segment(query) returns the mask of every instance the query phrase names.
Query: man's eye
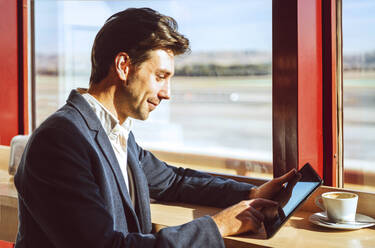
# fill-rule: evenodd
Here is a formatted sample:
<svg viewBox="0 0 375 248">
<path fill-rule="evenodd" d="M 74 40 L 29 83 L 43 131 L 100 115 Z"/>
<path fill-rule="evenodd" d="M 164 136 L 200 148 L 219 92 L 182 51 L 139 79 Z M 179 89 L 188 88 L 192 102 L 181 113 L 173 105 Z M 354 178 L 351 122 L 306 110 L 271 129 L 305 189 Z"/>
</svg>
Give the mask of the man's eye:
<svg viewBox="0 0 375 248">
<path fill-rule="evenodd" d="M 160 81 L 164 79 L 165 79 L 165 76 L 163 75 L 158 74 L 160 75 L 156 75 L 157 80 Z"/>
</svg>

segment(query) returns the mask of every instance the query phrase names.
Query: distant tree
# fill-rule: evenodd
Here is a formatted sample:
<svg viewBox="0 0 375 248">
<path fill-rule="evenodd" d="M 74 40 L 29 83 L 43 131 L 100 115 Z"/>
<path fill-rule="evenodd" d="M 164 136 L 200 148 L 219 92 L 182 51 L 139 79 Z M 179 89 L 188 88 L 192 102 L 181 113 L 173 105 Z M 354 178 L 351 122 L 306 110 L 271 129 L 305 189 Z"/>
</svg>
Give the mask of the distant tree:
<svg viewBox="0 0 375 248">
<path fill-rule="evenodd" d="M 238 65 L 233 65 L 225 66 L 213 64 L 195 64 L 193 65 L 186 65 L 180 68 L 176 68 L 175 75 L 180 76 L 213 76 L 211 77 L 220 76 L 246 76 L 263 75 L 267 75 L 271 74 L 271 64 L 260 64 Z"/>
<path fill-rule="evenodd" d="M 374 52 L 365 54 L 364 59 L 366 64 L 373 64 L 371 65 L 375 66 L 375 50 Z"/>
</svg>

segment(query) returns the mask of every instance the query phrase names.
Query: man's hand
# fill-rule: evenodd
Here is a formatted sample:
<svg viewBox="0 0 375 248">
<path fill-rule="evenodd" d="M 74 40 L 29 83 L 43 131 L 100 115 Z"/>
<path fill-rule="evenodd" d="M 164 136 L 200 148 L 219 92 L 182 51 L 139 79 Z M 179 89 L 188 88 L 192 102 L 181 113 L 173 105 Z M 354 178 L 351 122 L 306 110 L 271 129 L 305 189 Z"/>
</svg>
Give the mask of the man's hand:
<svg viewBox="0 0 375 248">
<path fill-rule="evenodd" d="M 276 178 L 273 179 L 256 188 L 254 187 L 250 192 L 249 199 L 262 198 L 267 199 L 271 199 L 275 200 L 276 196 L 280 194 L 286 195 L 291 194 L 293 188 L 298 181 L 301 177 L 301 176 L 300 172 L 299 174 L 296 169 L 292 169 L 292 170 L 285 174 L 280 177 Z M 285 183 L 288 183 L 287 187 L 284 187 Z"/>
<path fill-rule="evenodd" d="M 222 237 L 230 235 L 233 235 L 249 231 L 257 232 L 261 226 L 262 221 L 264 220 L 264 216 L 260 210 L 264 208 L 273 207 L 277 206 L 279 203 L 269 200 L 260 198 L 258 199 L 242 201 L 230 207 L 223 210 L 212 217 L 217 225 Z"/>
</svg>

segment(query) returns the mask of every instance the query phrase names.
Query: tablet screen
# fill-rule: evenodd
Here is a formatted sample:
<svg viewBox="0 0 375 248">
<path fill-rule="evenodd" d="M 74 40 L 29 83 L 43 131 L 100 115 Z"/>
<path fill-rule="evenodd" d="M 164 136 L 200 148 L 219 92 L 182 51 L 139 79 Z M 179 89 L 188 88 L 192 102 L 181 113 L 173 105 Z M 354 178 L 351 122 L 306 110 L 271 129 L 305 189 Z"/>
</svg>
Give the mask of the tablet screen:
<svg viewBox="0 0 375 248">
<path fill-rule="evenodd" d="M 272 237 L 280 228 L 286 221 L 309 196 L 323 183 L 321 179 L 310 165 L 306 164 L 300 171 L 302 177 L 301 178 L 292 189 L 291 194 L 281 195 L 275 200 L 279 202 L 280 206 L 278 209 L 268 209 L 264 213 L 266 217 L 264 223 L 267 235 L 268 238 Z"/>
</svg>

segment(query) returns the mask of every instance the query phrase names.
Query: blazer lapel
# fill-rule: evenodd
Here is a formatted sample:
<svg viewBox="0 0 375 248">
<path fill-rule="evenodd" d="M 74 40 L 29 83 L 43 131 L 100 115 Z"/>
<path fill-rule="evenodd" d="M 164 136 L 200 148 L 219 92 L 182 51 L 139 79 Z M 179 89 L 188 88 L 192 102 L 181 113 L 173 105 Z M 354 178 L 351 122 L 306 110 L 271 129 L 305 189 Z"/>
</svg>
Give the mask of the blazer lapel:
<svg viewBox="0 0 375 248">
<path fill-rule="evenodd" d="M 143 171 L 139 165 L 140 162 L 135 155 L 131 146 L 135 145 L 130 143 L 132 142 L 128 142 L 128 152 L 127 159 L 128 165 L 132 171 L 134 185 L 136 192 L 136 204 L 135 206 L 137 214 L 141 223 L 141 228 L 143 233 L 150 233 L 152 228 L 151 220 L 150 205 L 149 191 L 148 189 L 147 180 L 144 175 Z"/>
<path fill-rule="evenodd" d="M 123 197 L 126 203 L 135 219 L 137 219 L 137 217 L 132 204 L 129 193 L 126 187 L 124 177 L 117 160 L 112 147 L 108 138 L 104 130 L 105 129 L 100 129 L 96 137 L 97 144 L 98 144 L 106 158 L 111 168 L 113 173 L 115 176 L 117 184 L 119 187 Z"/>
<path fill-rule="evenodd" d="M 125 203 L 125 207 L 131 214 L 136 224 L 138 230 L 141 230 L 138 219 L 132 204 L 129 193 L 126 187 L 124 178 L 116 157 L 110 142 L 99 120 L 94 112 L 86 101 L 76 90 L 72 90 L 68 99 L 67 102 L 75 107 L 79 111 L 86 122 L 88 127 L 92 130 L 96 131 L 96 135 L 95 139 L 97 143 L 108 162 L 115 177 L 118 186 L 123 199 Z M 125 214 L 128 215 L 128 213 Z"/>
</svg>

